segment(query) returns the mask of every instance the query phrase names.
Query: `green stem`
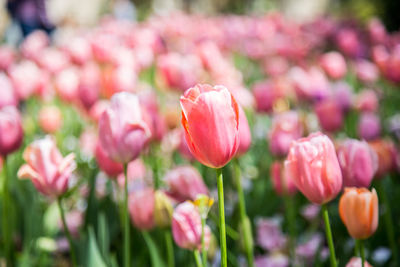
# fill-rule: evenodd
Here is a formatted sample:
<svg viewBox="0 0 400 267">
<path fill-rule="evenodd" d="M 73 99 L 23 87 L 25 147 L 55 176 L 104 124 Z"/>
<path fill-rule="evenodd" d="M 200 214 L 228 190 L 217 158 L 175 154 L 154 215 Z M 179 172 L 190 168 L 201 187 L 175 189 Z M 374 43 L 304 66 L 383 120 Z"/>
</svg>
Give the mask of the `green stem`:
<svg viewBox="0 0 400 267">
<path fill-rule="evenodd" d="M 202 215 L 201 222 L 201 246 L 202 258 L 202 262 L 204 267 L 207 267 L 208 264 L 207 259 L 207 251 L 205 245 L 205 224 L 206 220 Z"/>
<path fill-rule="evenodd" d="M 221 258 L 221 267 L 227 267 L 227 257 L 226 236 L 225 222 L 224 205 L 224 201 L 223 184 L 223 180 L 222 169 L 218 168 L 220 169 L 216 169 L 217 180 L 218 194 L 219 217 L 220 232 L 220 236 Z"/>
<path fill-rule="evenodd" d="M 3 170 L 4 175 L 3 178 L 3 201 L 2 205 L 3 213 L 2 219 L 3 227 L 4 249 L 4 250 L 7 266 L 12 266 L 13 262 L 12 261 L 12 230 L 10 229 L 9 218 L 10 220 L 9 209 L 10 204 L 9 187 L 9 182 L 7 161 L 7 157 L 4 157 Z"/>
<path fill-rule="evenodd" d="M 236 182 L 238 197 L 238 203 L 240 215 L 240 218 L 244 236 L 244 244 L 247 256 L 247 262 L 249 267 L 254 267 L 253 251 L 252 232 L 251 225 L 247 216 L 246 212 L 245 199 L 241 181 L 241 172 L 239 163 L 238 159 L 234 159 L 234 173 L 236 178 Z"/>
<path fill-rule="evenodd" d="M 171 232 L 168 228 L 165 232 L 165 237 L 167 252 L 167 257 L 168 267 L 173 267 L 175 266 L 174 255 L 174 251 L 172 237 Z"/>
<path fill-rule="evenodd" d="M 194 250 L 193 253 L 194 253 L 194 257 L 196 262 L 196 266 L 199 267 L 203 267 L 199 251 L 198 250 Z"/>
<path fill-rule="evenodd" d="M 69 230 L 68 226 L 66 222 L 65 215 L 62 205 L 62 197 L 58 197 L 57 199 L 57 203 L 59 208 L 59 210 L 61 217 L 64 229 L 66 235 L 69 243 L 70 251 L 72 262 L 72 266 L 76 267 L 77 266 L 75 250 L 74 247 L 72 237 Z"/>
<path fill-rule="evenodd" d="M 129 267 L 130 265 L 130 227 L 129 220 L 128 199 L 128 177 L 127 168 L 128 164 L 126 162 L 124 165 L 124 174 L 125 178 L 124 185 L 124 211 L 123 209 L 124 215 L 124 265 L 125 267 Z"/>
<path fill-rule="evenodd" d="M 378 195 L 379 195 L 381 200 L 384 207 L 384 212 L 383 214 L 385 223 L 385 227 L 387 235 L 388 240 L 392 251 L 393 256 L 394 266 L 397 266 L 398 258 L 398 252 L 396 243 L 392 216 L 391 211 L 391 209 L 386 192 L 383 186 L 383 180 L 377 182 Z M 390 177 L 385 178 L 389 180 Z"/>
<path fill-rule="evenodd" d="M 365 261 L 364 247 L 363 242 L 362 240 L 358 240 L 360 253 L 361 258 L 362 262 L 362 267 L 364 267 Z"/>
<path fill-rule="evenodd" d="M 325 228 L 326 236 L 330 252 L 330 259 L 331 267 L 336 267 L 337 265 L 336 259 L 335 252 L 332 235 L 329 219 L 329 216 L 326 204 L 322 204 L 322 209 L 323 217 L 325 224 Z"/>
<path fill-rule="evenodd" d="M 286 213 L 286 217 L 288 225 L 290 238 L 289 241 L 289 248 L 292 262 L 296 262 L 295 256 L 295 239 L 296 235 L 295 222 L 296 221 L 295 214 L 293 199 L 293 197 L 286 194 L 285 193 L 284 198 L 286 209 L 285 208 Z"/>
<path fill-rule="evenodd" d="M 354 247 L 355 251 L 355 255 L 356 257 L 360 257 L 359 251 L 360 252 L 359 244 L 359 240 L 357 239 L 355 239 L 355 249 Z"/>
<path fill-rule="evenodd" d="M 96 171 L 92 170 L 89 179 L 89 194 L 87 202 L 87 208 L 86 210 L 84 227 L 85 229 L 88 227 L 90 218 L 93 212 L 94 206 L 95 195 L 96 181 Z"/>
</svg>

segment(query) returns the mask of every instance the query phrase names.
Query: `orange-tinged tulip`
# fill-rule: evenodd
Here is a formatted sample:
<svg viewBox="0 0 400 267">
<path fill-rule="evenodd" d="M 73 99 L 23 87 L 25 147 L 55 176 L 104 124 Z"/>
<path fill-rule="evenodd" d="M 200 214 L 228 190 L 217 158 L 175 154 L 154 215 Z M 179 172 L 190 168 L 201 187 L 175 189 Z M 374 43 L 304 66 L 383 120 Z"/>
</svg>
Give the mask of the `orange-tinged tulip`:
<svg viewBox="0 0 400 267">
<path fill-rule="evenodd" d="M 185 137 L 189 148 L 194 157 L 204 165 L 214 168 L 220 168 L 227 164 L 235 155 L 238 149 L 239 143 L 239 110 L 238 105 L 233 97 L 226 87 L 222 86 L 196 85 L 195 87 L 188 89 L 180 99 L 182 110 L 182 123 L 185 133 Z"/>
<path fill-rule="evenodd" d="M 378 207 L 378 198 L 375 189 L 370 190 L 364 188 L 347 187 L 339 202 L 339 210 L 340 216 L 348 231 L 351 236 L 356 239 L 365 239 L 371 236 L 376 231 L 378 224 L 378 218 L 379 214 Z"/>
</svg>

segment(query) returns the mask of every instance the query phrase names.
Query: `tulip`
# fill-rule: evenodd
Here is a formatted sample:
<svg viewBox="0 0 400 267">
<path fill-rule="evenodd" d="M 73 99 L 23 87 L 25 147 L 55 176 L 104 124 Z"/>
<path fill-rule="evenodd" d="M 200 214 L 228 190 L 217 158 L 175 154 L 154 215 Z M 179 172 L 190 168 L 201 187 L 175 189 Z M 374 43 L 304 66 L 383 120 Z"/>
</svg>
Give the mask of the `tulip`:
<svg viewBox="0 0 400 267">
<path fill-rule="evenodd" d="M 18 98 L 24 100 L 28 98 L 32 95 L 37 92 L 41 84 L 41 78 L 44 74 L 44 72 L 38 68 L 36 64 L 31 61 L 24 60 L 15 65 L 11 66 L 9 70 L 9 76 L 12 82 L 15 91 Z"/>
<path fill-rule="evenodd" d="M 356 108 L 361 111 L 366 112 L 374 112 L 378 110 L 379 104 L 377 96 L 374 90 L 364 90 L 357 96 L 356 103 Z"/>
<path fill-rule="evenodd" d="M 255 97 L 257 111 L 262 112 L 270 112 L 272 109 L 274 104 L 278 99 L 283 97 L 285 95 L 284 94 L 277 84 L 271 81 L 262 81 L 264 82 L 259 82 L 254 85 L 253 89 L 254 99 Z"/>
<path fill-rule="evenodd" d="M 23 42 L 20 47 L 21 52 L 23 56 L 29 59 L 37 60 L 39 56 L 41 51 L 48 46 L 49 42 L 50 42 L 49 37 L 45 32 L 40 30 L 36 30 L 27 37 Z"/>
<path fill-rule="evenodd" d="M 249 126 L 246 115 L 242 108 L 239 105 L 239 146 L 237 152 L 237 157 L 246 153 L 250 147 L 251 143 L 251 134 Z"/>
<path fill-rule="evenodd" d="M 55 87 L 61 99 L 65 101 L 72 101 L 76 99 L 77 99 L 79 86 L 79 72 L 77 68 L 75 67 L 70 67 L 65 69 L 58 73 L 55 77 Z"/>
<path fill-rule="evenodd" d="M 314 133 L 305 138 L 293 142 L 286 161 L 285 162 L 285 175 L 293 180 L 299 190 L 312 202 L 318 204 L 322 204 L 322 211 L 325 224 L 325 230 L 330 252 L 330 259 L 331 267 L 337 267 L 335 252 L 326 203 L 335 198 L 341 189 L 342 185 L 342 176 L 340 168 L 333 144 L 327 136 L 320 133 Z"/>
<path fill-rule="evenodd" d="M 5 107 L 3 106 L 13 105 L 13 106 L 17 105 L 17 98 L 14 89 L 10 80 L 4 73 L 0 73 L 0 86 L 1 90 L 0 97 L 0 108 Z"/>
<path fill-rule="evenodd" d="M 287 239 L 281 230 L 281 225 L 280 221 L 274 218 L 269 219 L 260 219 L 257 223 L 257 242 L 260 247 L 266 250 L 271 251 L 278 251 L 284 248 L 287 243 Z"/>
<path fill-rule="evenodd" d="M 343 122 L 343 115 L 342 110 L 338 103 L 333 99 L 324 99 L 316 104 L 315 107 L 315 113 L 317 114 L 320 126 L 324 131 L 328 131 L 331 132 L 339 130 L 342 126 Z"/>
<path fill-rule="evenodd" d="M 337 150 L 337 154 L 340 166 L 342 170 L 343 180 L 343 185 L 346 187 L 369 187 L 370 184 L 378 168 L 378 158 L 376 154 L 372 149 L 365 141 L 361 141 L 350 139 L 348 139 L 340 145 Z"/>
<path fill-rule="evenodd" d="M 148 230 L 154 227 L 154 211 L 155 203 L 154 190 L 150 188 L 148 188 L 132 193 L 129 198 L 129 210 L 131 218 L 133 222 L 136 227 L 142 230 Z"/>
<path fill-rule="evenodd" d="M 363 266 L 362 263 L 362 259 L 359 257 L 352 257 L 348 263 L 347 263 L 345 267 L 361 267 Z M 371 267 L 373 266 L 366 261 L 364 261 L 364 266 L 365 267 Z"/>
<path fill-rule="evenodd" d="M 100 79 L 100 71 L 99 66 L 92 62 L 89 62 L 83 66 L 80 72 L 79 84 L 78 89 L 77 95 L 78 95 L 81 102 L 86 109 L 89 109 L 95 104 L 99 97 Z"/>
<path fill-rule="evenodd" d="M 270 168 L 270 174 L 272 181 L 273 186 L 278 195 L 286 194 L 290 194 L 290 195 L 294 194 L 297 190 L 296 186 L 290 178 L 286 176 L 282 169 L 282 163 L 278 161 L 274 161 L 276 162 L 273 162 Z"/>
<path fill-rule="evenodd" d="M 371 141 L 368 143 L 370 146 L 375 152 L 378 158 L 378 169 L 376 173 L 376 178 L 382 178 L 388 173 L 394 169 L 395 165 L 395 159 L 394 155 L 395 149 L 394 145 L 391 141 L 380 139 L 376 139 L 378 140 Z"/>
<path fill-rule="evenodd" d="M 59 130 L 62 125 L 62 114 L 60 110 L 57 106 L 47 106 L 40 109 L 38 119 L 39 124 L 42 130 L 47 133 L 54 133 Z"/>
<path fill-rule="evenodd" d="M 201 228 L 201 218 L 197 207 L 187 200 L 186 202 L 179 204 L 176 208 L 173 213 L 172 220 L 172 231 L 174 240 L 179 247 L 186 249 L 193 250 L 197 249 L 201 250 L 201 237 L 202 233 Z M 206 225 L 204 229 L 205 247 L 208 248 L 211 236 L 211 232 L 210 228 Z"/>
<path fill-rule="evenodd" d="M 329 84 L 327 79 L 324 73 L 319 69 L 315 67 L 310 68 L 309 70 L 305 70 L 299 67 L 293 67 L 289 72 L 289 76 L 292 83 L 295 89 L 297 97 L 301 99 L 312 100 L 318 100 L 326 98 L 330 94 L 329 88 Z"/>
<path fill-rule="evenodd" d="M 385 42 L 388 36 L 384 25 L 380 19 L 378 18 L 372 18 L 368 23 L 367 28 L 369 37 L 372 42 L 372 43 L 376 44 L 383 43 Z"/>
<path fill-rule="evenodd" d="M 358 133 L 360 137 L 361 138 L 367 140 L 371 140 L 375 139 L 379 137 L 381 132 L 380 119 L 378 116 L 373 113 L 362 113 L 359 119 L 358 126 Z"/>
<path fill-rule="evenodd" d="M 294 111 L 289 111 L 287 112 L 278 114 L 274 116 L 272 123 L 271 130 L 269 134 L 269 144 L 270 150 L 273 155 L 279 156 L 283 156 L 287 154 L 291 145 L 292 141 L 299 139 L 303 133 L 303 129 L 298 113 Z"/>
<path fill-rule="evenodd" d="M 172 196 L 180 201 L 191 200 L 195 200 L 199 194 L 208 194 L 208 190 L 199 172 L 194 167 L 190 166 L 180 166 L 169 171 L 166 175 L 164 179 L 165 182 L 169 188 L 169 192 Z"/>
<path fill-rule="evenodd" d="M 339 48 L 346 56 L 353 57 L 353 58 L 361 55 L 363 51 L 362 50 L 362 46 L 359 40 L 360 39 L 356 31 L 350 28 L 344 28 L 339 30 L 336 37 L 336 41 Z"/>
<path fill-rule="evenodd" d="M 113 177 L 123 172 L 123 165 L 120 163 L 116 162 L 109 158 L 107 154 L 102 147 L 99 142 L 97 142 L 95 152 L 95 157 L 100 169 L 105 172 L 108 176 Z"/>
<path fill-rule="evenodd" d="M 347 111 L 351 108 L 352 104 L 352 100 L 353 94 L 352 89 L 347 82 L 337 82 L 332 85 L 333 95 L 333 97 L 342 110 L 342 112 L 346 112 Z"/>
<path fill-rule="evenodd" d="M 358 60 L 355 65 L 355 69 L 357 78 L 361 81 L 365 83 L 371 83 L 375 82 L 378 78 L 379 74 L 378 72 L 378 68 L 371 62 L 367 60 Z"/>
<path fill-rule="evenodd" d="M 342 188 L 342 175 L 340 169 L 334 146 L 329 137 L 320 133 L 314 133 L 306 138 L 302 138 L 292 143 L 287 159 L 285 162 L 285 175 L 293 180 L 298 189 L 312 202 L 318 204 L 324 204 L 335 198 Z"/>
<path fill-rule="evenodd" d="M 68 182 L 76 165 L 74 159 L 75 155 L 72 153 L 63 158 L 54 141 L 51 137 L 47 136 L 45 138 L 35 141 L 28 146 L 23 153 L 23 157 L 27 164 L 25 164 L 18 170 L 18 177 L 31 179 L 36 189 L 45 195 L 52 197 L 59 197 L 67 191 L 68 187 Z"/>
<path fill-rule="evenodd" d="M 220 168 L 227 164 L 235 155 L 238 149 L 239 143 L 239 109 L 235 100 L 226 88 L 222 86 L 196 85 L 195 87 L 188 89 L 182 97 L 180 101 L 182 109 L 182 122 L 185 132 L 185 137 L 190 150 L 194 157 L 203 164 L 212 168 Z"/>
<path fill-rule="evenodd" d="M 0 48 L 0 70 L 6 71 L 14 62 L 15 60 L 16 54 L 13 48 L 9 46 L 5 45 L 2 45 Z"/>
<path fill-rule="evenodd" d="M 323 54 L 320 60 L 320 64 L 323 69 L 330 78 L 335 79 L 339 79 L 343 77 L 346 74 L 347 70 L 347 66 L 344 57 L 340 53 L 333 51 Z"/>
<path fill-rule="evenodd" d="M 111 159 L 117 162 L 126 163 L 138 157 L 140 152 L 142 151 L 150 136 L 150 132 L 146 123 L 144 122 L 141 108 L 138 99 L 135 95 L 124 92 L 115 94 L 112 98 L 110 105 L 102 115 L 99 122 L 99 137 L 100 143 Z"/>
<path fill-rule="evenodd" d="M 365 239 L 371 236 L 376 231 L 378 224 L 378 219 L 379 215 L 378 208 L 378 198 L 375 189 L 369 190 L 365 188 L 354 188 L 345 188 L 344 192 L 339 201 L 339 214 L 349 233 L 354 239 Z"/>
<path fill-rule="evenodd" d="M 19 148 L 22 142 L 23 138 L 23 132 L 21 118 L 19 113 L 17 109 L 13 106 L 7 106 L 0 109 L 0 155 L 4 157 L 13 152 Z"/>
<path fill-rule="evenodd" d="M 172 218 L 173 208 L 170 200 L 166 194 L 161 191 L 157 190 L 154 195 L 154 219 L 155 223 L 157 226 L 162 228 L 170 226 Z"/>
</svg>

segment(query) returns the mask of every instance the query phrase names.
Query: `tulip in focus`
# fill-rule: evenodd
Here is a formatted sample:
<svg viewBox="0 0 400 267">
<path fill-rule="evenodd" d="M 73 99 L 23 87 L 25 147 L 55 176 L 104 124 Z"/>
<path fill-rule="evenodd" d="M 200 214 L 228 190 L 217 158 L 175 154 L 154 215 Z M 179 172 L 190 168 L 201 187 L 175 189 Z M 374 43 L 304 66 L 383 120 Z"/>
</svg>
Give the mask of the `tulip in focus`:
<svg viewBox="0 0 400 267">
<path fill-rule="evenodd" d="M 330 78 L 335 79 L 339 79 L 343 77 L 346 73 L 347 71 L 347 67 L 346 62 L 344 58 L 340 53 L 334 51 L 323 54 L 320 60 L 320 64 L 323 69 Z"/>
<path fill-rule="evenodd" d="M 293 111 L 287 111 L 289 112 L 280 113 L 274 116 L 272 123 L 271 130 L 269 134 L 269 144 L 270 150 L 273 155 L 280 156 L 285 156 L 288 152 L 292 141 L 299 139 L 303 134 L 303 129 L 301 121 L 299 116 L 297 112 Z"/>
<path fill-rule="evenodd" d="M 120 163 L 116 162 L 109 158 L 107 154 L 102 147 L 99 142 L 97 142 L 95 150 L 95 157 L 100 169 L 105 172 L 108 176 L 113 177 L 114 177 L 123 172 L 123 165 Z"/>
<path fill-rule="evenodd" d="M 166 175 L 164 179 L 169 188 L 169 194 L 173 197 L 179 201 L 192 200 L 194 201 L 199 194 L 208 195 L 208 190 L 199 172 L 194 167 L 190 166 L 180 166 L 169 171 Z"/>
<path fill-rule="evenodd" d="M 285 165 L 285 175 L 294 182 L 299 190 L 312 202 L 318 204 L 324 204 L 335 198 L 342 188 L 342 176 L 339 164 L 333 143 L 327 136 L 318 132 L 310 135 L 306 138 L 302 138 L 292 143 Z"/>
<path fill-rule="evenodd" d="M 198 210 L 196 206 L 187 200 L 186 202 L 179 204 L 176 208 L 173 214 L 172 223 L 172 231 L 173 237 L 177 245 L 182 248 L 192 250 L 197 249 L 201 250 L 201 233 L 202 235 L 201 226 L 201 218 Z M 205 245 L 207 250 L 209 245 L 211 237 L 211 231 L 208 225 L 205 225 L 204 232 L 205 230 L 204 237 Z"/>
<path fill-rule="evenodd" d="M 38 121 L 41 128 L 45 133 L 54 133 L 58 131 L 62 125 L 62 114 L 58 107 L 56 106 L 47 106 L 40 109 L 38 117 Z"/>
<path fill-rule="evenodd" d="M 343 185 L 346 187 L 366 187 L 368 188 L 378 168 L 378 158 L 375 152 L 365 141 L 361 141 L 350 139 L 348 139 L 341 144 L 337 150 L 337 154 L 340 166 L 342 170 L 343 180 Z"/>
<path fill-rule="evenodd" d="M 369 190 L 365 188 L 355 188 L 351 187 L 349 188 L 345 188 L 344 192 L 339 201 L 339 214 L 349 233 L 354 239 L 365 239 L 371 236 L 376 230 L 378 226 L 378 219 L 379 215 L 378 206 L 378 198 L 375 189 Z"/>
<path fill-rule="evenodd" d="M 195 158 L 203 164 L 212 168 L 220 168 L 226 165 L 235 155 L 239 146 L 239 110 L 238 105 L 233 97 L 226 87 L 222 86 L 198 85 L 187 90 L 181 98 L 180 102 L 182 109 L 182 124 L 185 131 L 185 137 L 189 148 Z"/>
<path fill-rule="evenodd" d="M 21 118 L 18 110 L 13 106 L 7 106 L 0 109 L 0 155 L 4 157 L 13 152 L 19 148 L 22 142 L 23 138 L 23 132 Z"/>
<path fill-rule="evenodd" d="M 121 92 L 113 95 L 110 105 L 102 115 L 99 122 L 99 139 L 101 145 L 111 159 L 117 162 L 126 163 L 138 157 L 145 146 L 151 134 L 149 129 L 143 118 L 142 110 L 139 103 L 137 96 L 133 94 L 125 92 Z"/>
<path fill-rule="evenodd" d="M 68 187 L 68 182 L 72 173 L 76 166 L 74 159 L 75 155 L 71 153 L 64 158 L 56 146 L 55 140 L 48 136 L 42 139 L 37 140 L 30 144 L 25 150 L 23 154 L 24 159 L 27 163 L 21 166 L 17 175 L 21 178 L 28 178 L 32 180 L 32 182 L 38 191 L 47 196 L 54 197 L 59 197 L 67 191 Z"/>
</svg>

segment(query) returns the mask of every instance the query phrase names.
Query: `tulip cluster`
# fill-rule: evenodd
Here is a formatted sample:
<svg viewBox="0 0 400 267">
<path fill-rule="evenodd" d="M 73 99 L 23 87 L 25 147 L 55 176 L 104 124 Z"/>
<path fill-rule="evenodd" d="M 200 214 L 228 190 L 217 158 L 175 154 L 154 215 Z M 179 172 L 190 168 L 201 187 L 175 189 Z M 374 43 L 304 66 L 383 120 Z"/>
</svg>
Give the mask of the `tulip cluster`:
<svg viewBox="0 0 400 267">
<path fill-rule="evenodd" d="M 303 23 L 295 23 L 277 12 L 258 16 L 206 16 L 175 13 L 165 16 L 153 16 L 137 23 L 106 17 L 93 27 L 60 27 L 52 37 L 41 31 L 33 32 L 16 47 L 0 44 L 0 165 L 2 169 L 0 192 L 1 215 L 0 258 L 8 267 L 26 261 L 39 266 L 68 264 L 74 266 L 187 266 L 195 262 L 197 266 L 262 266 L 337 266 L 338 260 L 347 266 L 395 266 L 400 265 L 397 222 L 400 210 L 395 204 L 399 199 L 400 150 L 400 124 L 398 106 L 400 102 L 400 40 L 397 33 L 388 33 L 378 18 L 363 24 L 324 17 Z M 387 257 L 376 257 L 383 248 Z M 368 241 L 368 254 L 363 250 Z"/>
</svg>

